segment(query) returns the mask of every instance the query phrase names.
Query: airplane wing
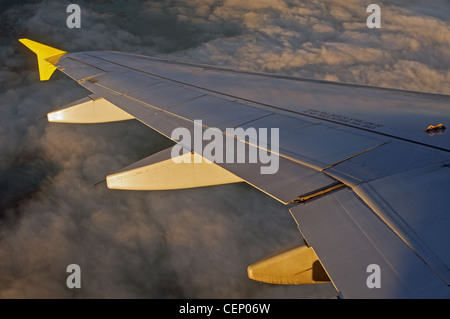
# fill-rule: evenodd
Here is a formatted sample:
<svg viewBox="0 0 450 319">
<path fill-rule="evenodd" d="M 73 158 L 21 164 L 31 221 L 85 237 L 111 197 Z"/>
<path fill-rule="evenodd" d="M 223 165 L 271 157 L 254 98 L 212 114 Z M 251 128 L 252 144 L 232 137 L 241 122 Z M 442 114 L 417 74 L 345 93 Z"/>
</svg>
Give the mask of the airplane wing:
<svg viewBox="0 0 450 319">
<path fill-rule="evenodd" d="M 255 280 L 277 284 L 313 284 L 331 280 L 339 295 L 346 298 L 450 298 L 450 134 L 444 126 L 450 123 L 450 96 L 338 83 L 235 70 L 126 53 L 99 51 L 68 53 L 22 38 L 23 43 L 37 54 L 41 81 L 49 79 L 54 70 L 59 69 L 93 94 L 47 115 L 50 122 L 97 123 L 136 119 L 174 141 L 179 149 L 170 148 L 148 157 L 107 177 L 108 188 L 146 190 L 177 189 L 240 182 L 246 182 L 286 205 L 298 227 L 306 245 L 286 248 L 248 266 L 249 277 Z M 186 135 L 208 137 L 208 141 L 224 139 L 214 145 L 214 153 L 186 139 Z M 266 138 L 262 143 L 250 133 L 268 131 L 278 139 Z M 231 135 L 229 129 L 242 129 L 244 135 Z M 261 155 L 257 161 L 249 161 L 252 155 Z M 172 134 L 178 129 L 187 134 Z"/>
</svg>

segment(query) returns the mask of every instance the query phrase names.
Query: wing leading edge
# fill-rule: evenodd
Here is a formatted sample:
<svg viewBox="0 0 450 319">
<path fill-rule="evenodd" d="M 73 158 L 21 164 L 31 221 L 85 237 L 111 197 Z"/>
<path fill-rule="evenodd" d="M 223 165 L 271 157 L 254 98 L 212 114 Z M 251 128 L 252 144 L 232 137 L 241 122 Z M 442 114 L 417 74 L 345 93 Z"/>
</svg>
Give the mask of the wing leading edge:
<svg viewBox="0 0 450 319">
<path fill-rule="evenodd" d="M 191 154 L 215 166 L 180 166 L 184 179 L 177 178 L 169 149 L 154 155 L 108 177 L 108 187 L 122 189 L 166 189 L 195 187 L 235 182 L 246 182 L 288 206 L 309 249 L 295 249 L 275 255 L 249 267 L 249 276 L 254 279 L 274 283 L 311 283 L 331 280 L 341 296 L 355 298 L 450 298 L 450 235 L 450 198 L 450 138 L 443 129 L 435 135 L 425 131 L 431 125 L 450 122 L 449 96 L 368 87 L 232 70 L 196 64 L 115 52 L 96 52 L 67 53 L 22 39 L 20 40 L 38 54 L 39 66 L 49 64 L 63 72 L 93 93 L 89 96 L 48 115 L 49 121 L 92 123 L 136 119 L 179 144 Z M 193 133 L 215 127 L 226 139 L 226 128 L 279 128 L 280 136 L 278 151 L 269 142 L 264 150 L 279 156 L 279 170 L 274 174 L 260 174 L 260 163 L 232 162 L 218 162 L 204 154 L 197 154 L 191 144 L 172 137 L 173 129 L 182 127 Z M 234 149 L 223 148 L 224 156 L 242 146 L 249 153 L 263 148 L 248 138 L 235 138 Z M 373 264 L 380 268 L 381 287 L 372 287 L 369 281 Z M 41 80 L 47 80 L 54 71 L 41 73 Z"/>
</svg>

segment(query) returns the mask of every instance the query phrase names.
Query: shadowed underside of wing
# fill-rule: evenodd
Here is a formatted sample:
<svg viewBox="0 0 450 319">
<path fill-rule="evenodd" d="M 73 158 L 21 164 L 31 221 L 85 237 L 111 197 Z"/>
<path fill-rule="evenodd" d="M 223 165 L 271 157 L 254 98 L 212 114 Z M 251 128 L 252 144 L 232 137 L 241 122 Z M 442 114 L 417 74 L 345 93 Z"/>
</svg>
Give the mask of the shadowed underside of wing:
<svg viewBox="0 0 450 319">
<path fill-rule="evenodd" d="M 450 122 L 447 96 L 368 87 L 230 70 L 209 66 L 114 52 L 83 52 L 63 55 L 53 62 L 56 67 L 93 93 L 89 97 L 50 114 L 49 121 L 95 123 L 119 120 L 136 119 L 179 144 L 186 152 L 183 158 L 200 157 L 202 164 L 173 164 L 170 149 L 151 156 L 108 177 L 108 187 L 120 189 L 167 189 L 197 187 L 235 182 L 246 182 L 288 206 L 309 249 L 294 249 L 265 259 L 249 267 L 249 276 L 256 280 L 274 283 L 310 283 L 324 280 L 314 280 L 314 270 L 320 268 L 332 282 L 342 297 L 357 298 L 448 298 L 450 279 L 450 210 L 450 173 L 449 134 L 442 129 L 437 135 L 425 131 L 429 126 Z M 261 174 L 261 168 L 267 163 L 217 161 L 211 154 L 199 153 L 196 147 L 172 135 L 175 128 L 185 128 L 192 136 L 213 127 L 226 141 L 228 128 L 256 129 L 275 128 L 279 131 L 279 146 L 270 139 L 266 145 L 261 145 L 250 136 L 233 138 L 233 147 L 223 147 L 224 158 L 236 156 L 238 148 L 245 149 L 245 156 L 262 151 L 278 157 L 277 170 L 271 174 Z M 373 288 L 369 283 L 371 265 L 377 265 L 381 273 L 381 286 Z M 319 259 L 322 267 L 314 266 Z M 306 262 L 295 262 L 301 258 Z"/>
</svg>

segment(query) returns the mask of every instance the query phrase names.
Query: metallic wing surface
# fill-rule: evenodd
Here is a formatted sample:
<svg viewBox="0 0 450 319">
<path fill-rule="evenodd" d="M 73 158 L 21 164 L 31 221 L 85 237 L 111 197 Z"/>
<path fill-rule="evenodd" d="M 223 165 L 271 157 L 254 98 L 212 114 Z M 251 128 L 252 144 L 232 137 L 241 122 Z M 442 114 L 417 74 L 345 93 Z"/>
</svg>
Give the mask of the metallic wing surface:
<svg viewBox="0 0 450 319">
<path fill-rule="evenodd" d="M 56 68 L 93 93 L 89 96 L 48 114 L 49 122 L 96 123 L 136 119 L 174 141 L 188 152 L 175 156 L 179 163 L 175 163 L 172 150 L 168 149 L 144 159 L 107 177 L 108 188 L 147 190 L 175 189 L 245 182 L 286 205 L 297 224 L 306 246 L 289 248 L 248 266 L 249 277 L 256 280 L 280 284 L 309 284 L 331 280 L 340 296 L 346 298 L 450 298 L 450 133 L 444 127 L 450 123 L 450 96 L 372 87 L 234 70 L 211 66 L 118 52 L 96 51 L 76 53 L 67 53 L 27 39 L 19 40 L 37 54 L 41 80 L 48 80 Z M 247 137 L 235 138 L 232 149 L 223 145 L 223 153 L 235 155 L 238 148 L 244 145 L 247 154 L 260 149 L 279 157 L 278 170 L 270 174 L 261 174 L 261 165 L 238 160 L 219 162 L 172 134 L 175 128 L 184 128 L 194 135 L 213 127 L 226 140 L 227 128 L 258 129 L 279 129 L 279 146 L 270 140 L 263 146 Z"/>
</svg>

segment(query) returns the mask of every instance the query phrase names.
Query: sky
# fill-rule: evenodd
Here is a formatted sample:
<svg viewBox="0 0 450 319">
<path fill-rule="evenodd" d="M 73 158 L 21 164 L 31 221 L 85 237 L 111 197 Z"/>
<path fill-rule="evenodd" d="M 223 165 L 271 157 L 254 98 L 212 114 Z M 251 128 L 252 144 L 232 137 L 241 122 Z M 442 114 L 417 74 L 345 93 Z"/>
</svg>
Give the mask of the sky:
<svg viewBox="0 0 450 319">
<path fill-rule="evenodd" d="M 331 284 L 300 286 L 280 286 L 257 283 L 247 278 L 246 266 L 279 249 L 301 240 L 298 230 L 286 207 L 244 183 L 186 190 L 142 192 L 108 190 L 104 181 L 105 176 L 171 145 L 164 137 L 135 121 L 90 125 L 47 123 L 46 113 L 90 94 L 63 74 L 55 72 L 50 81 L 40 83 L 35 56 L 16 40 L 25 37 L 70 52 L 101 50 L 112 50 L 171 58 L 244 70 L 258 71 L 317 79 L 435 93 L 450 94 L 450 1 L 386 1 L 334 0 L 312 1 L 281 0 L 113 1 L 75 1 L 81 8 L 81 29 L 69 29 L 66 25 L 68 1 L 4 1 L 0 2 L 0 191 L 0 298 L 332 298 L 336 293 Z M 366 8 L 372 2 L 381 6 L 381 29 L 368 29 Z M 81 289 L 67 289 L 67 265 L 76 263 L 81 267 Z"/>
</svg>

